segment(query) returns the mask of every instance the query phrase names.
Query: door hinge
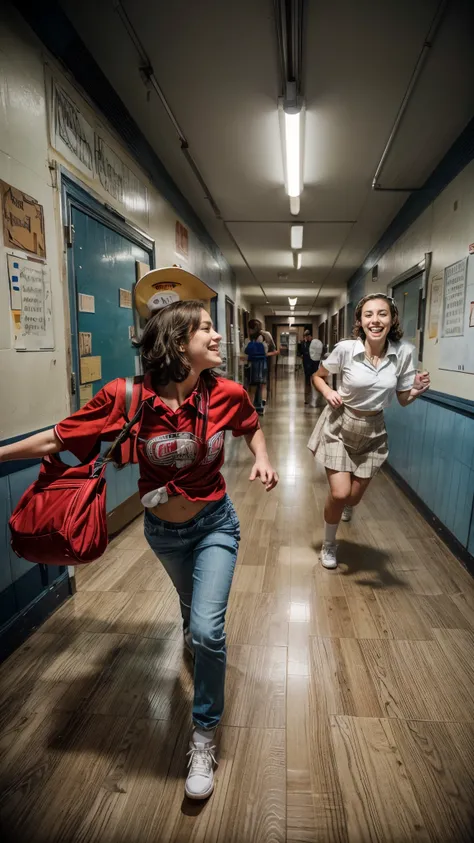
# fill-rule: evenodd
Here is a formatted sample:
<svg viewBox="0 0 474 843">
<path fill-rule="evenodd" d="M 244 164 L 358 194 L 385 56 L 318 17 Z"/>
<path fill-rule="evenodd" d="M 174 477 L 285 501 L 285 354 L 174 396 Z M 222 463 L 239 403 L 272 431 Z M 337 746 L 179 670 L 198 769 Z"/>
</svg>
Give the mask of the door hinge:
<svg viewBox="0 0 474 843">
<path fill-rule="evenodd" d="M 65 228 L 65 233 L 66 243 L 68 247 L 72 247 L 74 240 L 75 233 L 74 226 L 71 222 L 70 224 L 66 225 Z"/>
<path fill-rule="evenodd" d="M 76 374 L 75 372 L 71 372 L 71 394 L 74 395 L 76 394 L 77 385 L 76 380 Z"/>
</svg>

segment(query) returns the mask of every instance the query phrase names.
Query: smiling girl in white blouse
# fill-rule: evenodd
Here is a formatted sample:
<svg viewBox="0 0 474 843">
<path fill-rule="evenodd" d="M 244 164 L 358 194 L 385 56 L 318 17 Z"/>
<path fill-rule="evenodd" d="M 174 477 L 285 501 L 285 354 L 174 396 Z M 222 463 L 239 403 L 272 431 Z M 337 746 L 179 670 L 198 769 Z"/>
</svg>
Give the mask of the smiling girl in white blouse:
<svg viewBox="0 0 474 843">
<path fill-rule="evenodd" d="M 324 396 L 328 405 L 323 412 L 308 443 L 308 447 L 314 454 L 316 460 L 325 466 L 329 484 L 329 492 L 324 511 L 325 533 L 320 559 L 325 568 L 337 567 L 336 548 L 336 533 L 341 518 L 348 522 L 352 516 L 352 507 L 359 503 L 372 478 L 379 470 L 388 456 L 387 438 L 383 410 L 389 405 L 395 394 L 401 406 L 408 406 L 430 387 L 429 372 L 416 375 L 415 350 L 412 345 L 400 341 L 403 335 L 396 305 L 393 299 L 383 294 L 378 293 L 364 297 L 356 306 L 353 339 L 340 341 L 312 378 L 315 388 Z M 340 384 L 336 392 L 323 380 L 330 374 L 340 374 Z"/>
</svg>

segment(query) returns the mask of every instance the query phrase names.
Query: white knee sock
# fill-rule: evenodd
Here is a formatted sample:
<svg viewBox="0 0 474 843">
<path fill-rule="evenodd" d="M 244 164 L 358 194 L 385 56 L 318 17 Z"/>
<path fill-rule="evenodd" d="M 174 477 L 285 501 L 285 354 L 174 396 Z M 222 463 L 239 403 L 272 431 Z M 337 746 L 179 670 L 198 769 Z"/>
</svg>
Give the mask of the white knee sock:
<svg viewBox="0 0 474 843">
<path fill-rule="evenodd" d="M 324 522 L 325 529 L 325 533 L 324 542 L 335 543 L 336 539 L 336 535 L 339 524 L 329 524 L 326 522 Z"/>
<path fill-rule="evenodd" d="M 194 743 L 207 744 L 207 743 L 211 744 L 214 742 L 215 734 L 216 729 L 206 730 L 202 729 L 198 727 L 194 727 L 193 735 L 192 736 L 192 740 Z"/>
</svg>

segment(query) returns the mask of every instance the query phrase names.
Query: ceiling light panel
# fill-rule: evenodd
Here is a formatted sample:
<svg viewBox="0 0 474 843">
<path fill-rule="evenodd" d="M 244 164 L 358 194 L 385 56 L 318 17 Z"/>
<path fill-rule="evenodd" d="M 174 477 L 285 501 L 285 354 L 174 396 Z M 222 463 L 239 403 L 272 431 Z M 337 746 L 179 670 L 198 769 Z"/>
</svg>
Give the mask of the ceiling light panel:
<svg viewBox="0 0 474 843">
<path fill-rule="evenodd" d="M 291 225 L 291 249 L 296 250 L 302 249 L 303 245 L 303 225 Z"/>
</svg>

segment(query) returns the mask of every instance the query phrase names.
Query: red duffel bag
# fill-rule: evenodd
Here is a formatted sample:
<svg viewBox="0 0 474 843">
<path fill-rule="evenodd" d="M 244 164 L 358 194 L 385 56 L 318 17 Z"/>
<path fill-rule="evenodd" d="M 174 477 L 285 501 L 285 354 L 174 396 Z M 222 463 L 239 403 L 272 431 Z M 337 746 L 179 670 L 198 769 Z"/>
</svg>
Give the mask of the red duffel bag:
<svg viewBox="0 0 474 843">
<path fill-rule="evenodd" d="M 117 400 L 122 402 L 127 422 L 104 456 L 97 455 L 88 462 L 73 467 L 66 465 L 56 453 L 43 458 L 38 478 L 23 494 L 9 521 L 12 548 L 17 555 L 31 562 L 42 564 L 71 565 L 91 562 L 103 555 L 108 543 L 106 512 L 106 469 L 108 461 L 117 463 L 116 456 L 139 420 L 142 412 L 141 391 L 141 379 L 126 378 L 125 390 Z M 135 411 L 130 421 L 127 417 L 131 407 Z"/>
</svg>

